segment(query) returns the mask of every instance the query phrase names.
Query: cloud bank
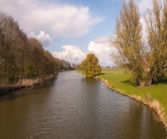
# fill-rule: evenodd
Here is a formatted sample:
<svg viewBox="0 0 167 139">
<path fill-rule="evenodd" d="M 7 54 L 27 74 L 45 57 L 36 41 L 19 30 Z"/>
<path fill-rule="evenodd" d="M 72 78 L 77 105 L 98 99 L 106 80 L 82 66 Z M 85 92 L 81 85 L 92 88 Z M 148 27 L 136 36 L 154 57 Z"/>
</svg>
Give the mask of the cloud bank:
<svg viewBox="0 0 167 139">
<path fill-rule="evenodd" d="M 16 20 L 17 20 L 22 29 L 29 35 L 34 34 L 36 34 L 44 32 L 49 35 L 46 35 L 42 37 L 48 40 L 48 36 L 55 37 L 61 37 L 65 38 L 74 37 L 79 37 L 84 35 L 88 33 L 90 27 L 98 23 L 104 19 L 100 18 L 93 18 L 88 7 L 78 7 L 71 5 L 62 5 L 54 3 L 49 3 L 45 1 L 41 2 L 40 0 L 0 0 L 0 10 L 12 16 Z"/>
<path fill-rule="evenodd" d="M 116 52 L 116 49 L 112 46 L 111 45 L 111 38 L 109 37 L 103 37 L 101 38 L 100 38 L 96 40 L 92 41 L 89 43 L 88 48 L 89 53 L 93 53 L 98 57 L 100 64 L 105 65 L 105 66 L 108 65 L 114 65 L 113 60 L 112 62 L 111 54 Z"/>
<path fill-rule="evenodd" d="M 85 58 L 88 53 L 94 53 L 98 58 L 101 65 L 106 66 L 112 66 L 114 65 L 113 61 L 112 63 L 111 54 L 116 52 L 116 50 L 113 46 L 112 48 L 109 37 L 103 37 L 93 41 L 90 41 L 86 52 L 83 51 L 77 46 L 68 45 L 61 47 L 65 50 L 58 52 L 54 51 L 53 55 L 58 58 L 69 61 L 73 63 L 77 63 L 78 64 Z"/>
<path fill-rule="evenodd" d="M 64 50 L 60 52 L 56 52 L 56 50 L 53 54 L 54 56 L 60 59 L 62 59 L 66 61 L 68 61 L 72 63 L 77 63 L 77 64 L 81 62 L 81 60 L 82 60 L 86 57 L 86 53 L 84 52 L 80 49 L 79 48 L 78 46 L 68 45 L 66 45 L 62 47 Z"/>
</svg>

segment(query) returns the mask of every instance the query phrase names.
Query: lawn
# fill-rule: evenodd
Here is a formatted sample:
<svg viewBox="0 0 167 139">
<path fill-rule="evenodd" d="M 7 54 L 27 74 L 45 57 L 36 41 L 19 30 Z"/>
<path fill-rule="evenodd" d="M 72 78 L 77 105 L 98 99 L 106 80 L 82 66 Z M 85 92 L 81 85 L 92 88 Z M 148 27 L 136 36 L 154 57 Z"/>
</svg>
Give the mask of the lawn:
<svg viewBox="0 0 167 139">
<path fill-rule="evenodd" d="M 161 109 L 164 113 L 165 115 L 165 119 L 167 119 L 167 84 L 163 83 L 158 84 L 150 86 L 150 87 L 139 88 L 139 87 L 133 85 L 129 82 L 130 76 L 130 74 L 128 73 L 123 72 L 123 70 L 119 69 L 103 69 L 102 73 L 103 73 L 102 75 L 98 75 L 98 77 L 99 77 L 106 80 L 111 84 L 113 89 L 119 91 L 120 91 L 131 96 L 140 96 L 143 101 L 147 100 L 147 97 L 148 95 L 151 96 L 152 100 L 156 100 L 160 103 Z"/>
</svg>

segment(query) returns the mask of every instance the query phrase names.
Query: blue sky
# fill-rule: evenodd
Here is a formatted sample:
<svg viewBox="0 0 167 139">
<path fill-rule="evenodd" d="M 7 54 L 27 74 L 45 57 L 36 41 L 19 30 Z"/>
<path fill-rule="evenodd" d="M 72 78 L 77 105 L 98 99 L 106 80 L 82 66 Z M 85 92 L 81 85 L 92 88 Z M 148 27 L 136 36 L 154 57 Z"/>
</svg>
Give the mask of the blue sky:
<svg viewBox="0 0 167 139">
<path fill-rule="evenodd" d="M 117 52 L 110 42 L 111 39 L 114 34 L 115 22 L 121 8 L 122 4 L 121 0 L 46 0 L 0 0 L 0 7 L 1 11 L 6 13 L 11 16 L 17 21 L 21 28 L 27 35 L 29 37 L 34 37 L 38 39 L 43 45 L 45 49 L 50 51 L 55 57 L 66 60 L 73 63 L 78 63 L 82 61 L 85 57 L 87 53 L 94 53 L 99 59 L 101 65 L 108 66 L 106 65 L 112 66 L 114 65 L 111 54 Z M 136 0 L 141 12 L 145 11 L 150 4 L 152 0 Z"/>
<path fill-rule="evenodd" d="M 90 41 L 102 37 L 110 36 L 113 34 L 114 30 L 116 16 L 120 15 L 119 14 L 119 11 L 121 7 L 121 2 L 118 0 L 62 0 L 57 1 L 60 2 L 62 4 L 71 4 L 77 6 L 84 6 L 89 7 L 91 15 L 97 17 L 102 17 L 103 19 L 103 21 L 102 21 L 94 26 L 93 26 L 90 28 L 88 33 L 80 37 L 72 38 L 58 38 L 54 40 L 54 41 L 48 49 L 48 50 L 53 51 L 55 50 L 60 51 L 62 50 L 61 46 L 69 44 L 79 46 L 81 50 L 87 51 L 87 48 Z"/>
</svg>

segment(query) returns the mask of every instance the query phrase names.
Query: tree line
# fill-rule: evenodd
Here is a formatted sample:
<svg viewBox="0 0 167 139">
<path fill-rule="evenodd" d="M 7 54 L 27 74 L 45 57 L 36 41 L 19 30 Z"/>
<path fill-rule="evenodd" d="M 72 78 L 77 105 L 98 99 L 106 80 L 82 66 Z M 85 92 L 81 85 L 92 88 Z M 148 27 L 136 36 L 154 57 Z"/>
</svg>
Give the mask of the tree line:
<svg viewBox="0 0 167 139">
<path fill-rule="evenodd" d="M 130 0 L 128 3 L 124 2 L 122 8 L 120 12 L 120 16 L 116 20 L 116 33 L 115 37 L 112 42 L 118 51 L 118 55 L 116 57 L 116 62 L 120 64 L 123 68 L 131 72 L 132 75 L 131 82 L 137 85 L 146 86 L 163 81 L 167 80 L 167 1 L 161 1 L 153 0 L 153 9 L 147 11 L 144 18 L 146 25 L 146 36 L 144 39 L 142 34 L 143 28 L 141 22 L 141 18 L 138 7 L 133 0 Z"/>
<path fill-rule="evenodd" d="M 28 38 L 25 33 L 21 30 L 18 24 L 12 17 L 5 14 L 4 13 L 0 13 L 0 87 L 4 85 L 11 84 L 23 79 L 27 78 L 31 78 L 44 77 L 57 72 L 63 69 L 71 69 L 71 65 L 67 62 L 53 57 L 52 54 L 48 51 L 44 50 L 41 43 L 38 40 L 34 38 Z"/>
</svg>

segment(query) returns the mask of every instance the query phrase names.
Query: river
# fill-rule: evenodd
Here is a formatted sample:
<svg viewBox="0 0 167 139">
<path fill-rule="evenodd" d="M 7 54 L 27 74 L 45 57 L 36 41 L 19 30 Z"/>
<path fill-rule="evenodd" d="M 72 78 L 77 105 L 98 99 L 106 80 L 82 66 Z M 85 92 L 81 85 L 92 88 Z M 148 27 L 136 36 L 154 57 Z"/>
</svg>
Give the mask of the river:
<svg viewBox="0 0 167 139">
<path fill-rule="evenodd" d="M 161 139 L 165 138 L 165 131 L 162 124 L 156 120 L 155 115 L 148 107 L 127 97 L 117 93 L 107 88 L 104 83 L 96 79 L 85 79 L 79 74 L 72 71 L 58 73 L 58 77 L 53 80 L 47 81 L 46 83 L 30 88 L 22 89 L 11 93 L 5 96 L 1 97 L 0 104 L 0 139 Z"/>
</svg>

